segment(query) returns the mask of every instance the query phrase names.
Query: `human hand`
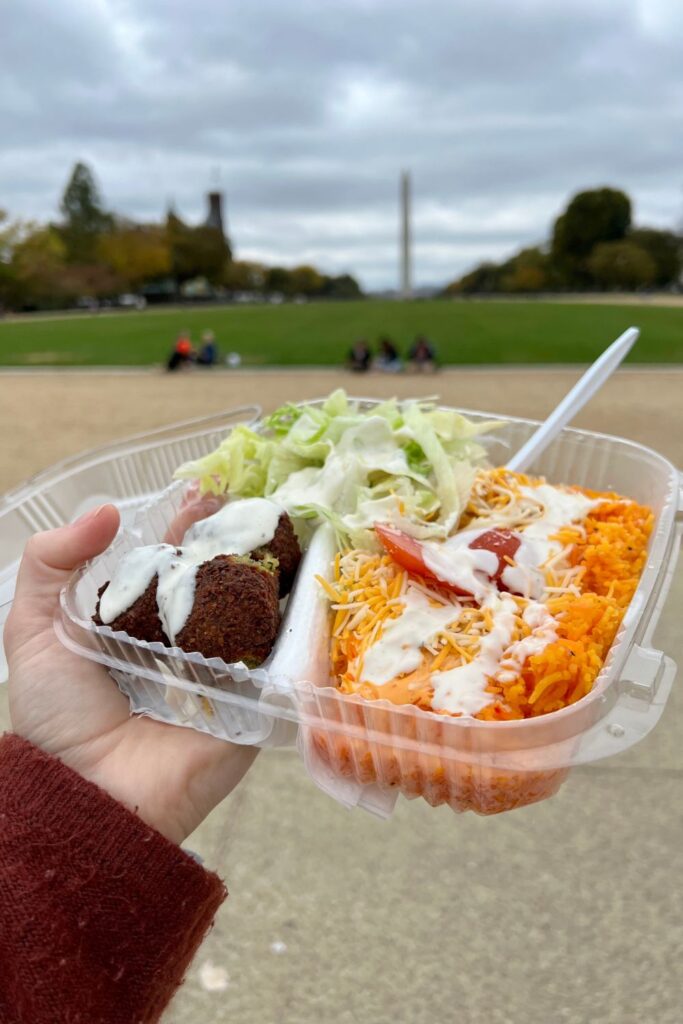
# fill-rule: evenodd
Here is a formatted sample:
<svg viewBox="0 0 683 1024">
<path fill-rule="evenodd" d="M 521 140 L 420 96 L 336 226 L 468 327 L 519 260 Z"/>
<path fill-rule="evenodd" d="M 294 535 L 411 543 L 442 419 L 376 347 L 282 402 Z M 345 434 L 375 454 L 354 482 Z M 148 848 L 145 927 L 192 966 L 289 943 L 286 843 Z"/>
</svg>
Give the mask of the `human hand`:
<svg viewBox="0 0 683 1024">
<path fill-rule="evenodd" d="M 57 639 L 52 625 L 61 590 L 76 567 L 105 550 L 117 532 L 120 517 L 113 505 L 104 505 L 82 517 L 73 524 L 33 536 L 27 545 L 19 570 L 14 603 L 5 627 L 5 648 L 9 669 L 9 697 L 11 722 L 15 732 L 60 760 L 113 796 L 170 840 L 178 844 L 197 827 L 206 815 L 237 785 L 256 757 L 256 748 L 234 745 L 190 729 L 169 726 L 143 717 L 131 717 L 128 701 L 120 692 L 104 667 L 69 652 Z"/>
</svg>

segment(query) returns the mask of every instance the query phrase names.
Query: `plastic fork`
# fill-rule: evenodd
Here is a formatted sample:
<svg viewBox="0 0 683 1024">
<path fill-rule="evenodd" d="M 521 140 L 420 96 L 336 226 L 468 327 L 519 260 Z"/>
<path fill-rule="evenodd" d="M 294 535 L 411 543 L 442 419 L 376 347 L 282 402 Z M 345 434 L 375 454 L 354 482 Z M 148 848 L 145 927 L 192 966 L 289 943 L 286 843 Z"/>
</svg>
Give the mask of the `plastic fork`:
<svg viewBox="0 0 683 1024">
<path fill-rule="evenodd" d="M 631 326 L 607 348 L 590 367 L 544 422 L 518 451 L 508 460 L 507 469 L 523 473 L 548 446 L 579 411 L 595 394 L 622 362 L 640 335 L 639 329 Z"/>
</svg>

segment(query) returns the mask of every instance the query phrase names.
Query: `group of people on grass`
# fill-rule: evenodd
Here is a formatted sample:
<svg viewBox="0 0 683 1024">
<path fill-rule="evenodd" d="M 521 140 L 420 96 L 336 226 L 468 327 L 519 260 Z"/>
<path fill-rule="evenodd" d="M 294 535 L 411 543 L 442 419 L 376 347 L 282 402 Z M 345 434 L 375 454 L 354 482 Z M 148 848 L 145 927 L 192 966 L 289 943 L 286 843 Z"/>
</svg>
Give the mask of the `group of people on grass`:
<svg viewBox="0 0 683 1024">
<path fill-rule="evenodd" d="M 347 367 L 354 372 L 366 372 L 372 369 L 392 373 L 402 372 L 406 368 L 416 372 L 434 372 L 437 368 L 435 347 L 423 334 L 416 336 L 407 353 L 407 360 L 403 360 L 397 347 L 388 335 L 384 335 L 379 338 L 377 352 L 373 352 L 367 340 L 363 338 L 357 340 L 350 350 L 347 359 Z"/>
<path fill-rule="evenodd" d="M 212 366 L 216 364 L 218 357 L 218 352 L 214 332 L 206 329 L 202 334 L 200 348 L 196 349 L 192 342 L 190 333 L 186 331 L 180 331 L 167 362 L 167 370 L 174 371 L 188 367 L 194 364 L 202 366 Z"/>
</svg>

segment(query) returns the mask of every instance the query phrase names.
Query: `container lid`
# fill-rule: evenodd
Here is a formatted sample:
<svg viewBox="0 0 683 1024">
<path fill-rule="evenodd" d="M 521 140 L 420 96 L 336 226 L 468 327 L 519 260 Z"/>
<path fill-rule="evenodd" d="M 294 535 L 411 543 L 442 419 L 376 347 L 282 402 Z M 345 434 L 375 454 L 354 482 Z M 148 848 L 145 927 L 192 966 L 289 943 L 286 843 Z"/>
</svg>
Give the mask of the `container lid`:
<svg viewBox="0 0 683 1024">
<path fill-rule="evenodd" d="M 24 483 L 0 497 L 0 684 L 7 680 L 7 667 L 2 639 L 2 631 L 13 600 L 17 570 L 25 544 L 34 533 L 67 524 L 90 509 L 106 502 L 112 502 L 119 508 L 124 526 L 129 524 L 138 508 L 166 486 L 179 463 L 198 457 L 219 444 L 228 430 L 239 424 L 252 424 L 258 420 L 262 410 L 258 405 L 246 405 L 220 413 L 183 421 L 148 432 L 135 435 L 118 442 L 86 451 L 62 461 L 35 475 Z"/>
</svg>

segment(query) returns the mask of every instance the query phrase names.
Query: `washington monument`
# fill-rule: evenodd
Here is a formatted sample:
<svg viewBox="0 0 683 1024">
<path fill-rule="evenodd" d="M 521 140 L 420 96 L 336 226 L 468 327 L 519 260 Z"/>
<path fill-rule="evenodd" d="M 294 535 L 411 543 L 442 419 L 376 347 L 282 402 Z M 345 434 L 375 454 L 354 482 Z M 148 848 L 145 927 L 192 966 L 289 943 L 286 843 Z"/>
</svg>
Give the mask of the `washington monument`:
<svg viewBox="0 0 683 1024">
<path fill-rule="evenodd" d="M 409 299 L 412 295 L 411 238 L 411 187 L 409 171 L 402 171 L 400 181 L 401 234 L 400 259 L 400 294 L 403 299 Z"/>
</svg>

